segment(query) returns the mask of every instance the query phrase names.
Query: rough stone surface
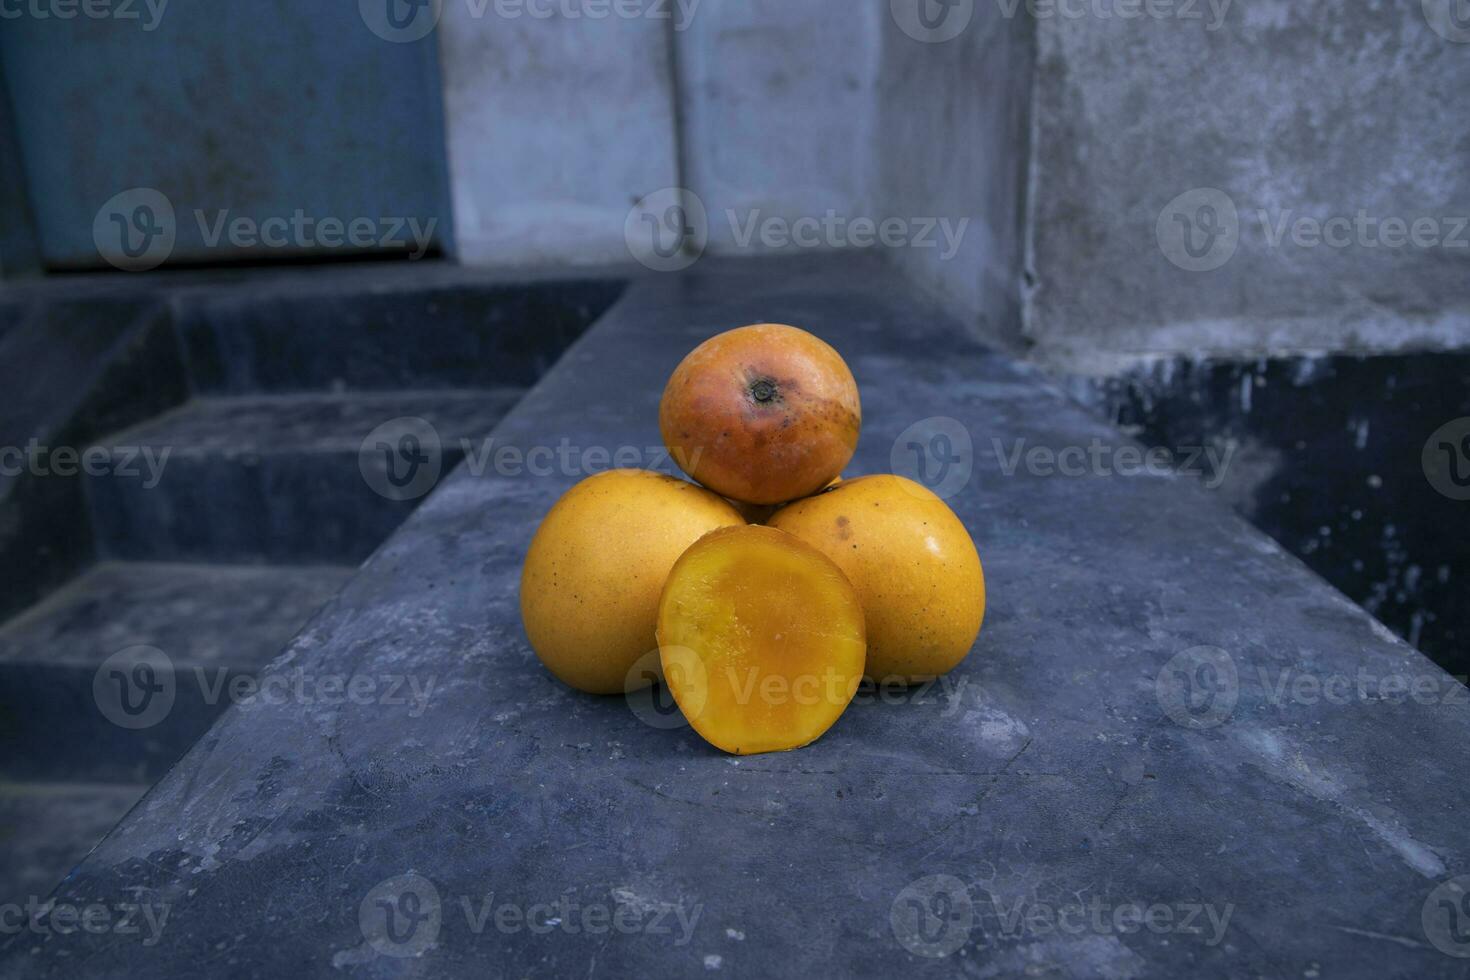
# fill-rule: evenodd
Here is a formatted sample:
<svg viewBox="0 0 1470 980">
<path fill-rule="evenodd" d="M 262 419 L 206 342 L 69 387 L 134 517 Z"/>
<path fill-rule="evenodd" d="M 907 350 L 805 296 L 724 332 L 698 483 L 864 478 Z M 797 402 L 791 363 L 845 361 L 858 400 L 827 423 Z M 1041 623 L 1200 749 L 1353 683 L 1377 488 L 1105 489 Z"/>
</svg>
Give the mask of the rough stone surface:
<svg viewBox="0 0 1470 980">
<path fill-rule="evenodd" d="M 981 550 L 989 582 L 989 616 L 975 649 L 943 686 L 854 706 L 823 739 L 798 753 L 737 759 L 721 755 L 686 729 L 660 730 L 639 719 L 622 699 L 583 696 L 560 686 L 540 666 L 523 636 L 516 601 L 520 562 L 538 520 L 578 475 L 474 477 L 463 468 L 434 494 L 270 667 L 373 678 L 408 675 L 433 689 L 417 710 L 412 701 L 265 706 L 231 711 L 59 889 L 58 899 L 116 899 L 168 904 L 168 928 L 155 946 L 117 935 L 0 938 L 0 974 L 29 977 L 196 974 L 201 968 L 243 977 L 359 972 L 366 976 L 698 975 L 713 968 L 741 976 L 897 975 L 1463 977 L 1463 965 L 1431 945 L 1421 915 L 1439 881 L 1463 872 L 1470 705 L 1387 697 L 1275 700 L 1276 681 L 1301 675 L 1398 674 L 1444 683 L 1444 674 L 1186 478 L 1049 475 L 1008 461 L 1017 442 L 1120 449 L 1135 445 L 1026 371 L 969 343 L 957 327 L 870 263 L 755 265 L 638 282 L 495 431 L 519 445 L 657 446 L 656 405 L 664 379 L 687 350 L 715 331 L 760 319 L 804 324 L 836 345 L 863 386 L 866 426 L 853 473 L 887 471 L 916 421 L 954 418 L 975 446 L 962 488 L 949 499 Z M 1031 925 L 1026 911 L 1096 901 L 1105 910 L 1160 905 L 1180 928 Z M 1237 703 L 1217 668 L 1187 707 L 1157 694 L 1179 655 L 1204 643 L 1222 648 L 1238 671 Z M 919 907 L 930 939 L 953 938 L 968 899 L 974 926 L 942 961 L 912 955 L 921 938 L 902 929 Z M 928 875 L 953 875 L 949 905 L 906 889 Z M 535 915 L 544 935 L 495 917 L 502 905 Z M 1231 917 L 1219 936 L 1208 918 L 1180 923 L 1186 905 Z M 601 920 L 530 907 L 569 898 Z M 386 908 L 427 917 L 385 934 Z"/>
<path fill-rule="evenodd" d="M 1222 3 L 1125 5 L 1161 11 L 1161 16 L 1117 16 L 1124 3 L 1049 5 L 1045 9 L 1113 10 L 1114 15 L 1039 17 L 1030 235 L 1034 277 L 1026 330 L 1049 358 L 1105 372 L 1107 355 L 1171 350 L 1246 355 L 1272 350 L 1350 350 L 1464 345 L 1470 338 L 1470 170 L 1465 166 L 1470 140 L 1464 90 L 1470 79 L 1470 48 L 1433 30 L 1426 12 L 1453 4 L 1346 0 L 1228 0 Z M 1387 229 L 1334 231 L 1343 248 L 1294 236 L 1289 228 L 1297 220 L 1355 219 L 1361 211 L 1373 221 L 1430 219 L 1444 245 L 1389 247 Z M 1197 250 L 1207 245 L 1204 205 L 1214 205 L 1220 245 L 1202 261 L 1215 268 L 1189 272 L 1165 256 L 1183 254 L 1183 215 Z M 1224 191 L 1230 206 L 1197 195 L 1169 208 L 1180 195 L 1203 189 Z M 1227 210 L 1238 215 L 1238 234 L 1230 234 Z"/>
</svg>

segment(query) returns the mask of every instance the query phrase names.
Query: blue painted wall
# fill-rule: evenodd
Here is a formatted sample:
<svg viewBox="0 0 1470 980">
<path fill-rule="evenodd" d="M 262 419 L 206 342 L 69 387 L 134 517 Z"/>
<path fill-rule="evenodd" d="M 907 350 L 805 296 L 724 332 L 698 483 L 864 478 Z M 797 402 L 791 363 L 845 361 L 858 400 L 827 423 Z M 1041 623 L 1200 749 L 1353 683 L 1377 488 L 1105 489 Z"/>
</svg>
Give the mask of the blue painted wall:
<svg viewBox="0 0 1470 980">
<path fill-rule="evenodd" d="M 0 59 L 11 96 L 22 165 L 43 262 L 50 269 L 106 265 L 93 229 L 114 227 L 115 218 L 98 212 L 119 194 L 139 187 L 159 191 L 173 209 L 175 238 L 164 259 L 172 263 L 292 258 L 304 254 L 363 251 L 361 244 L 330 245 L 331 225 L 322 230 L 317 221 L 369 219 L 374 231 L 359 223 L 359 242 L 372 240 L 366 251 L 397 247 L 389 239 L 393 219 L 416 219 L 421 234 L 433 220 L 433 245 L 450 251 L 452 237 L 436 35 L 401 44 L 369 29 L 371 3 L 282 0 L 104 0 L 105 18 L 59 4 L 9 4 L 0 26 Z M 241 217 L 259 225 L 270 218 L 292 220 L 298 211 L 313 224 L 272 225 L 272 245 L 225 233 L 211 246 L 206 230 Z M 160 208 L 135 216 L 140 197 L 132 195 L 113 204 L 126 226 L 145 216 L 144 226 L 159 231 Z M 397 233 L 408 250 L 418 248 L 407 226 Z M 75 12 L 69 20 L 55 17 L 58 8 Z"/>
</svg>

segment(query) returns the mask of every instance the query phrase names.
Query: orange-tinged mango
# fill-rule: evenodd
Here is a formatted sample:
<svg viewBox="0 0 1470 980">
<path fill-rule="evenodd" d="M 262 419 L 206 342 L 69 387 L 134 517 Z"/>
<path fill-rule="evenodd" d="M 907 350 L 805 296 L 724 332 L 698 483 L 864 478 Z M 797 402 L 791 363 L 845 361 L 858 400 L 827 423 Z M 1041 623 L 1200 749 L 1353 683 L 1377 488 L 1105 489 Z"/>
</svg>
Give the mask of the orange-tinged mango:
<svg viewBox="0 0 1470 980">
<path fill-rule="evenodd" d="M 680 363 L 668 382 L 660 404 L 660 431 L 675 460 L 694 480 L 724 496 L 751 504 L 776 505 L 817 492 L 839 475 L 856 450 L 861 426 L 861 408 L 857 386 L 849 367 L 835 349 L 808 332 L 782 324 L 759 324 L 728 331 L 703 342 Z"/>
</svg>

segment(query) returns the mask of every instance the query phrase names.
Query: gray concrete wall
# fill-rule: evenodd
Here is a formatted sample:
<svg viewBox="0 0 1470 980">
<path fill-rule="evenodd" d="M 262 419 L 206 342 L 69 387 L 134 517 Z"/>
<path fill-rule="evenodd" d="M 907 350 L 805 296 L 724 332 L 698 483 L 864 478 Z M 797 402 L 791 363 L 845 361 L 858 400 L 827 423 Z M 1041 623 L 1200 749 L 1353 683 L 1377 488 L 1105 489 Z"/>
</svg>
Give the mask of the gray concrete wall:
<svg viewBox="0 0 1470 980">
<path fill-rule="evenodd" d="M 449 0 L 438 28 L 444 76 L 448 148 L 459 257 L 467 263 L 505 266 L 629 261 L 622 230 L 630 208 L 639 198 L 678 183 L 668 23 L 657 14 L 678 5 L 641 0 L 642 17 L 607 16 L 610 5 L 472 3 Z"/>
<path fill-rule="evenodd" d="M 892 214 L 947 220 L 962 231 L 956 252 L 946 248 L 903 247 L 891 250 L 889 256 L 913 282 L 942 299 L 986 339 L 1013 348 L 1020 340 L 1019 302 L 1024 260 L 1025 169 L 1034 46 L 1033 25 L 1024 17 L 1005 17 L 999 4 L 980 0 L 972 9 L 961 3 L 932 34 L 904 14 L 904 4 L 895 4 L 885 24 L 879 108 L 879 196 Z"/>
<path fill-rule="evenodd" d="M 1158 17 L 1039 16 L 1031 232 L 1035 288 L 1029 298 L 1025 329 L 1041 356 L 1083 370 L 1105 370 L 1141 355 L 1202 352 L 1239 356 L 1271 351 L 1382 349 L 1470 343 L 1470 167 L 1470 34 L 1431 14 L 1448 3 L 1334 0 L 1204 0 L 1191 6 L 1161 0 Z"/>
<path fill-rule="evenodd" d="M 463 260 L 493 265 L 625 261 L 631 257 L 625 233 L 641 235 L 648 217 L 662 218 L 675 199 L 654 192 L 681 185 L 696 196 L 706 219 L 705 253 L 746 255 L 859 247 L 881 248 L 917 284 L 940 297 L 989 338 L 1013 344 L 1019 337 L 1019 294 L 1032 24 L 982 0 L 950 10 L 941 33 L 919 28 L 920 0 L 686 0 L 682 5 L 645 2 L 647 9 L 669 11 L 670 18 L 500 17 L 493 2 L 482 17 L 467 3 L 447 3 L 440 26 L 457 236 Z M 890 242 L 877 233 L 887 221 L 899 223 Z"/>
<path fill-rule="evenodd" d="M 705 204 L 709 218 L 709 248 L 713 254 L 743 254 L 800 249 L 781 232 L 802 219 L 824 219 L 829 211 L 846 220 L 874 216 L 879 208 L 876 148 L 879 138 L 877 89 L 881 64 L 881 26 L 886 20 L 886 4 L 866 0 L 704 0 L 687 31 L 677 36 L 686 182 Z M 845 247 L 846 234 L 821 232 L 818 249 Z"/>
</svg>

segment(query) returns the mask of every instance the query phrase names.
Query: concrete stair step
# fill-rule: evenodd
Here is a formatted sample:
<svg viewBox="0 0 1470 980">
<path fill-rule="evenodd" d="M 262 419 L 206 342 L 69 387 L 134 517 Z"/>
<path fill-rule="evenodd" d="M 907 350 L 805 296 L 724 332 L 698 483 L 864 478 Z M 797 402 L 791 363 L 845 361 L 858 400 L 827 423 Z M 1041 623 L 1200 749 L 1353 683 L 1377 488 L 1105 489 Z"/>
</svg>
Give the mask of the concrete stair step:
<svg viewBox="0 0 1470 980">
<path fill-rule="evenodd" d="M 91 851 L 95 846 L 127 814 L 149 788 L 146 784 L 0 783 L 0 908 L 18 905 L 22 913 L 6 909 L 6 928 L 14 929 L 27 906 L 46 898 Z"/>
<path fill-rule="evenodd" d="M 194 399 L 175 410 L 108 437 L 102 446 L 137 450 L 135 477 L 100 475 L 88 480 L 88 496 L 102 556 L 128 560 L 302 563 L 356 563 L 366 558 L 406 517 L 435 483 L 463 458 L 463 441 L 483 437 L 523 395 L 522 387 L 488 389 L 244 396 Z"/>
<path fill-rule="evenodd" d="M 372 284 L 350 271 L 259 281 L 250 289 L 202 288 L 184 293 L 178 304 L 178 330 L 187 367 L 196 391 L 207 395 L 239 395 L 330 389 L 343 381 L 356 389 L 389 390 L 530 385 L 624 292 L 624 281 L 593 278 L 497 283 L 463 270 L 422 268 L 409 271 L 381 270 Z"/>
<path fill-rule="evenodd" d="M 272 660 L 355 571 L 351 566 L 277 567 L 107 562 L 95 566 L 52 595 L 0 627 L 0 780 L 150 782 L 166 771 L 234 699 L 230 685 L 251 677 Z"/>
</svg>

